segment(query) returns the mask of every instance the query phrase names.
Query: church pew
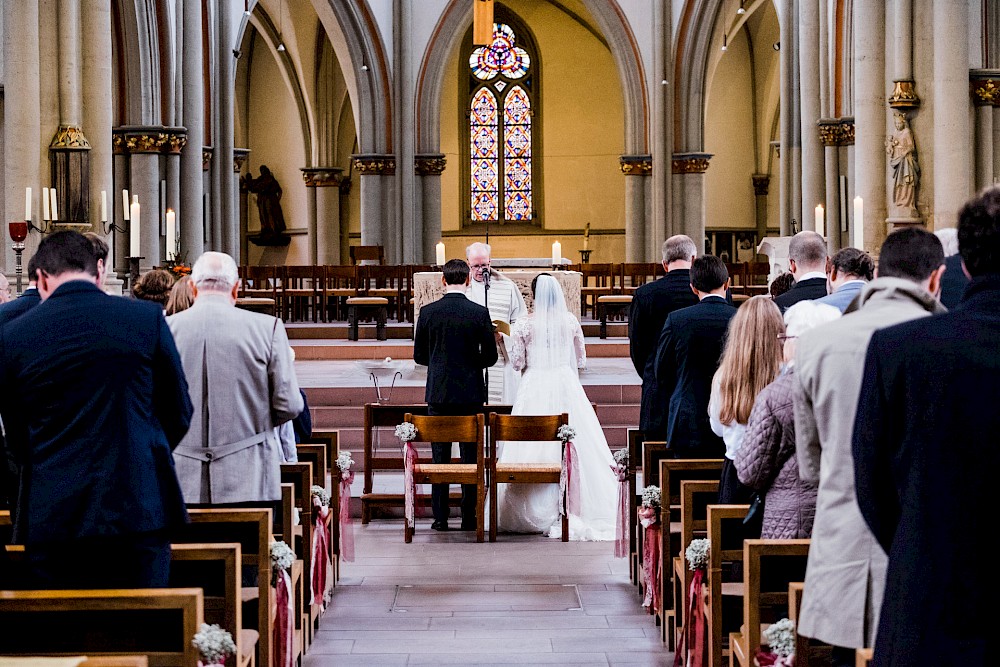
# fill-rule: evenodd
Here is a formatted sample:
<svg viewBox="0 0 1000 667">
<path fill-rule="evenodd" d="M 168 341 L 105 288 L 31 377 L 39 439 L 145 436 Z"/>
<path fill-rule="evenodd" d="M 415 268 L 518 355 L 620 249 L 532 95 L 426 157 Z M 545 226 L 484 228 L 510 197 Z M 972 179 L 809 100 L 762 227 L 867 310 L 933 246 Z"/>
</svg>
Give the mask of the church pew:
<svg viewBox="0 0 1000 667">
<path fill-rule="evenodd" d="M 627 428 L 628 469 L 629 513 L 629 554 L 630 576 L 634 585 L 639 586 L 639 574 L 640 568 L 637 543 L 638 476 L 641 461 L 643 433 L 637 428 Z"/>
<path fill-rule="evenodd" d="M 313 485 L 322 487 L 330 493 L 330 500 L 329 511 L 325 520 L 330 538 L 330 566 L 334 574 L 329 584 L 334 587 L 336 581 L 337 561 L 339 557 L 339 482 L 335 476 L 340 474 L 334 472 L 336 459 L 330 460 L 327 454 L 328 450 L 326 444 L 314 444 L 302 443 L 297 445 L 298 461 L 311 463 L 313 471 Z"/>
<path fill-rule="evenodd" d="M 664 542 L 661 546 L 661 553 L 664 587 L 670 586 L 671 592 L 669 597 L 664 597 L 663 605 L 673 604 L 673 621 L 675 628 L 675 639 L 680 636 L 685 623 L 688 610 L 690 588 L 694 573 L 689 568 L 685 558 L 685 551 L 693 540 L 707 537 L 707 508 L 718 499 L 719 480 L 692 479 L 679 481 L 680 493 L 680 529 L 678 535 L 671 535 L 669 531 L 663 531 Z"/>
<path fill-rule="evenodd" d="M 199 656 L 191 641 L 203 620 L 203 597 L 201 588 L 176 589 L 0 591 L 0 654 L 9 656 L 146 655 L 150 667 L 196 667 Z"/>
<path fill-rule="evenodd" d="M 832 647 L 818 640 L 806 637 L 797 632 L 804 589 L 804 581 L 795 581 L 788 584 L 788 601 L 789 619 L 795 623 L 796 631 L 795 664 L 799 667 L 807 667 L 829 664 Z"/>
<path fill-rule="evenodd" d="M 731 653 L 727 641 L 731 631 L 740 629 L 745 591 L 745 582 L 738 581 L 736 573 L 740 571 L 744 560 L 744 533 L 743 520 L 750 505 L 709 505 L 707 509 L 707 537 L 710 542 L 709 562 L 706 572 L 704 607 L 707 630 L 707 650 L 709 667 L 721 667 L 727 662 L 725 658 Z"/>
<path fill-rule="evenodd" d="M 637 507 L 641 502 L 641 490 L 647 486 L 659 486 L 659 464 L 662 459 L 669 456 L 667 443 L 663 441 L 644 441 L 641 442 L 641 462 L 642 488 L 636 488 L 635 499 Z M 630 521 L 634 524 L 631 527 L 636 547 L 640 562 L 644 547 L 643 542 L 644 530 L 638 522 L 638 516 L 636 512 Z M 661 619 L 657 618 L 658 624 Z"/>
<path fill-rule="evenodd" d="M 312 465 L 307 462 L 281 464 L 281 484 L 291 484 L 293 488 L 293 503 L 298 512 L 298 522 L 294 528 L 292 541 L 288 543 L 299 557 L 302 562 L 302 586 L 296 585 L 296 602 L 297 617 L 296 629 L 301 630 L 303 651 L 308 648 L 312 638 L 312 630 L 322 612 L 320 605 L 313 605 L 311 598 L 307 591 L 311 591 L 312 555 L 312 539 L 314 528 L 312 521 L 313 512 L 311 490 L 313 478 Z"/>
<path fill-rule="evenodd" d="M 334 569 L 333 580 L 333 586 L 339 578 L 340 554 L 340 527 L 338 518 L 340 511 L 339 503 L 338 480 L 334 475 L 339 475 L 339 471 L 335 471 L 337 459 L 339 455 L 339 431 L 335 430 L 322 431 L 314 429 L 311 435 L 304 444 L 320 444 L 324 446 L 326 451 L 325 455 L 329 472 L 328 484 L 331 491 L 331 500 L 330 504 L 331 516 L 331 554 Z M 310 460 L 307 456 L 306 460 Z"/>
</svg>

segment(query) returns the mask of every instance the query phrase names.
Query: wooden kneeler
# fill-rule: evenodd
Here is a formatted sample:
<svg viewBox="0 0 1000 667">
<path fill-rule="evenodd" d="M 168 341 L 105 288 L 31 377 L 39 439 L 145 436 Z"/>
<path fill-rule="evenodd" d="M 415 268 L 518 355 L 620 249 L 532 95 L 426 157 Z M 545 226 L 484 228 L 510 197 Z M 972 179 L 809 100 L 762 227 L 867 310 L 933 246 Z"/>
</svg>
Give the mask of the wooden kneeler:
<svg viewBox="0 0 1000 667">
<path fill-rule="evenodd" d="M 508 484 L 524 483 L 541 484 L 560 483 L 562 468 L 561 463 L 513 464 L 504 464 L 497 461 L 497 442 L 520 442 L 559 441 L 558 431 L 561 426 L 568 424 L 568 414 L 548 416 L 514 416 L 491 413 L 488 460 L 490 492 L 490 542 L 496 542 L 498 518 L 498 508 L 497 487 L 499 483 Z M 562 514 L 562 542 L 569 542 L 569 528 L 568 511 Z M 563 501 L 564 507 L 567 501 L 564 496 Z"/>
<path fill-rule="evenodd" d="M 477 494 L 476 504 L 477 542 L 483 542 L 485 535 L 484 511 L 485 507 L 486 475 L 484 448 L 485 421 L 482 414 L 467 416 L 423 416 L 406 413 L 403 421 L 413 424 L 416 429 L 416 442 L 475 442 L 477 446 L 477 462 L 473 464 L 459 463 L 415 463 L 413 467 L 413 485 L 441 483 L 475 485 Z M 408 520 L 404 520 L 404 539 L 406 543 L 411 543 L 414 529 Z"/>
</svg>

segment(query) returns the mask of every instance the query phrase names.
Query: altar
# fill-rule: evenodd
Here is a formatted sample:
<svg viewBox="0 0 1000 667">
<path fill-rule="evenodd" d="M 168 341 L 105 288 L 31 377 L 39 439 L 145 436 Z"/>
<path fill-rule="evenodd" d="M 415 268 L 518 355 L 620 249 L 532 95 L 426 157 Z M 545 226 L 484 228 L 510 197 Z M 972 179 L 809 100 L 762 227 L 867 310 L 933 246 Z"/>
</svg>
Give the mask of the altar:
<svg viewBox="0 0 1000 667">
<path fill-rule="evenodd" d="M 568 310 L 580 320 L 581 314 L 580 306 L 582 274 L 575 271 L 544 271 L 540 269 L 511 269 L 499 271 L 502 275 L 515 283 L 523 296 L 529 312 L 533 310 L 533 300 L 531 292 L 531 282 L 539 273 L 547 273 L 553 276 L 561 285 Z M 414 320 L 419 316 L 419 311 L 421 307 L 442 297 L 445 291 L 441 272 L 419 272 L 414 275 Z M 497 260 L 493 260 L 494 268 Z"/>
</svg>

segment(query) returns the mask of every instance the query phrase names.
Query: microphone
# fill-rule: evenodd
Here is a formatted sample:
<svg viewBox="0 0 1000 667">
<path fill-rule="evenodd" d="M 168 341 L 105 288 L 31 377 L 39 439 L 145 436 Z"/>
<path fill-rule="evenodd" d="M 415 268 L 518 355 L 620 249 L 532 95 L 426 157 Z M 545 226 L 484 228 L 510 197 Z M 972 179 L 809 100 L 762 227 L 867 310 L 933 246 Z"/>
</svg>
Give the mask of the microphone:
<svg viewBox="0 0 1000 667">
<path fill-rule="evenodd" d="M 490 285 L 491 275 L 491 271 L 489 267 L 484 267 L 481 274 L 482 280 L 486 289 L 488 289 Z"/>
</svg>

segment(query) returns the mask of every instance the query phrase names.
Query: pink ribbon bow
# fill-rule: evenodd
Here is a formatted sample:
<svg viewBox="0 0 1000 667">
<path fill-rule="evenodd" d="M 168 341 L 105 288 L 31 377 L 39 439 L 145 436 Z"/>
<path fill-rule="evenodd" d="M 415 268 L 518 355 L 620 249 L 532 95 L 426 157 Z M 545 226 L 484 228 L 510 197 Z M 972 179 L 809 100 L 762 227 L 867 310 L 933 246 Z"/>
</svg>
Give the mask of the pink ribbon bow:
<svg viewBox="0 0 1000 667">
<path fill-rule="evenodd" d="M 347 562 L 354 562 L 354 525 L 350 513 L 351 487 L 355 475 L 354 471 L 349 471 L 346 476 L 342 475 L 339 487 L 339 506 L 340 546 L 340 555 Z"/>
<path fill-rule="evenodd" d="M 629 553 L 629 499 L 628 472 L 627 468 L 615 465 L 610 467 L 618 480 L 618 509 L 616 525 L 616 535 L 613 555 L 617 558 L 626 558 Z"/>
<path fill-rule="evenodd" d="M 324 605 L 330 564 L 330 535 L 326 520 L 329 515 L 330 509 L 322 504 L 317 496 L 313 496 L 314 518 L 314 529 L 312 537 L 311 584 L 312 604 Z"/>
<path fill-rule="evenodd" d="M 414 528 L 415 514 L 415 497 L 414 466 L 416 465 L 418 458 L 416 450 L 412 442 L 408 441 L 403 445 L 404 463 L 404 514 L 405 520 L 410 528 Z"/>
<path fill-rule="evenodd" d="M 579 483 L 579 464 L 574 445 L 572 441 L 568 441 L 564 444 L 560 480 L 560 514 L 565 515 L 579 515 L 581 501 Z"/>
<path fill-rule="evenodd" d="M 643 543 L 643 572 L 645 583 L 645 594 L 643 604 L 652 615 L 659 608 L 660 600 L 661 567 L 660 562 L 661 530 L 657 515 L 657 508 L 643 506 L 638 509 L 640 520 L 645 528 L 645 533 Z"/>
<path fill-rule="evenodd" d="M 772 653 L 758 650 L 755 657 L 757 664 L 761 667 L 794 667 L 794 655 L 782 656 Z"/>
<path fill-rule="evenodd" d="M 688 595 L 688 606 L 682 634 L 675 653 L 674 667 L 699 667 L 704 663 L 705 645 L 705 632 L 706 622 L 703 603 L 703 583 L 705 571 L 702 567 L 694 572 Z"/>
<path fill-rule="evenodd" d="M 291 580 L 287 570 L 282 569 L 277 571 L 276 595 L 277 599 L 277 616 L 273 631 L 273 664 L 279 667 L 293 667 L 293 652 L 294 622 L 293 601 L 291 593 Z"/>
</svg>

